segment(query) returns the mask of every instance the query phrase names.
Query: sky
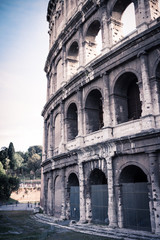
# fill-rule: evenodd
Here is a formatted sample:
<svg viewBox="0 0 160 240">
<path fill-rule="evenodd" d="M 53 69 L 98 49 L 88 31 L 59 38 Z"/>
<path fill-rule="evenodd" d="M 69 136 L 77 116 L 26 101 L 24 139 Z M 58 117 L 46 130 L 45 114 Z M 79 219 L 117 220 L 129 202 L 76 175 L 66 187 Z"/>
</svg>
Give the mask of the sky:
<svg viewBox="0 0 160 240">
<path fill-rule="evenodd" d="M 47 57 L 49 48 L 48 23 L 46 20 L 47 8 L 49 0 L 0 0 L 0 149 L 3 147 L 8 147 L 10 142 L 13 143 L 16 151 L 21 151 L 25 152 L 30 146 L 39 145 L 43 145 L 43 118 L 41 114 L 46 101 L 47 82 L 46 75 L 44 71 L 45 62 Z M 129 28 L 124 29 L 124 34 L 127 34 L 134 29 L 135 23 L 135 19 L 131 17 L 134 10 L 133 4 L 131 4 L 124 15 L 123 22 L 130 20 Z"/>
<path fill-rule="evenodd" d="M 0 149 L 3 147 L 8 147 L 10 142 L 13 143 L 16 151 L 21 151 L 25 152 L 31 146 L 43 144 L 43 118 L 41 115 L 42 110 L 46 100 L 46 88 L 47 84 L 46 75 L 44 71 L 45 62 L 47 57 L 49 47 L 48 30 L 48 23 L 46 20 L 48 0 L 0 0 Z"/>
</svg>

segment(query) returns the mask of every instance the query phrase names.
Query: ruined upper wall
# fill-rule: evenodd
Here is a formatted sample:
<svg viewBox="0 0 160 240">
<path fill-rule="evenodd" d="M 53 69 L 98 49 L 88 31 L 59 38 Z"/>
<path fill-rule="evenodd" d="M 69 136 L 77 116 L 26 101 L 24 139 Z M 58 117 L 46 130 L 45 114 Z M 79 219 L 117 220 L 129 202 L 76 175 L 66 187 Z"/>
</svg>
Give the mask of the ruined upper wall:
<svg viewBox="0 0 160 240">
<path fill-rule="evenodd" d="M 49 23 L 50 49 L 54 43 L 57 39 L 61 32 L 65 30 L 66 26 L 68 26 L 69 22 L 76 20 L 77 15 L 81 15 L 81 22 L 87 21 L 90 16 L 90 12 L 92 15 L 94 11 L 100 9 L 98 8 L 103 8 L 101 17 L 106 18 L 107 24 L 110 28 L 110 30 L 113 30 L 115 35 L 119 38 L 121 38 L 121 34 L 119 30 L 122 26 L 121 18 L 123 13 L 129 4 L 134 3 L 136 22 L 136 28 L 142 26 L 141 30 L 145 29 L 144 25 L 148 24 L 159 16 L 158 5 L 158 0 L 140 0 L 142 1 L 134 0 L 127 0 L 123 1 L 117 0 L 58 0 L 50 0 L 48 5 L 47 16 L 47 20 Z M 111 38 L 110 34 L 108 37 Z M 76 21 L 75 24 L 76 26 Z"/>
<path fill-rule="evenodd" d="M 50 0 L 48 5 L 47 18 L 49 25 L 49 30 L 50 48 L 45 67 L 48 81 L 47 98 L 48 99 L 54 94 L 63 86 L 68 83 L 73 77 L 89 65 L 91 61 L 103 55 L 117 47 L 123 43 L 155 25 L 159 20 L 160 13 L 158 7 L 158 0 L 124 0 L 122 5 L 122 0 Z M 123 14 L 132 3 L 133 10 L 131 16 L 129 16 L 126 25 L 130 26 L 132 15 L 135 19 L 135 26 L 134 31 L 127 36 L 123 35 L 123 25 L 122 18 Z"/>
</svg>

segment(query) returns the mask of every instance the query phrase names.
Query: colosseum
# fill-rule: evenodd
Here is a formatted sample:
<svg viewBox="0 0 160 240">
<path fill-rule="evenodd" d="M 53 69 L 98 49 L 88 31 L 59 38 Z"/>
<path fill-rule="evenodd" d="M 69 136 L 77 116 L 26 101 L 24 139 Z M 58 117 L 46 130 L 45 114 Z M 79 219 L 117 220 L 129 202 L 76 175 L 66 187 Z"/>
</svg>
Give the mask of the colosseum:
<svg viewBox="0 0 160 240">
<path fill-rule="evenodd" d="M 42 179 L 41 204 L 46 214 L 61 219 L 70 219 L 82 223 L 89 223 L 104 224 L 111 228 L 125 228 L 129 230 L 145 231 L 160 234 L 160 16 L 158 0 L 49 0 L 47 14 L 47 20 L 49 24 L 49 51 L 45 66 L 45 70 L 47 78 L 47 100 L 42 112 L 44 120 L 44 142 L 42 166 Z M 122 20 L 128 12 L 127 21 Z"/>
</svg>

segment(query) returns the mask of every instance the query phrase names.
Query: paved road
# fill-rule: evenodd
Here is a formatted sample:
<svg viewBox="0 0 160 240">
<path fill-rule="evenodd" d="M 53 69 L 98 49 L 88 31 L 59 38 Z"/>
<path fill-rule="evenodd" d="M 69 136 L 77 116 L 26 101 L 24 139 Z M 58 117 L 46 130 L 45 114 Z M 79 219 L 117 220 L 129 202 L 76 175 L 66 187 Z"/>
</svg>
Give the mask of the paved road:
<svg viewBox="0 0 160 240">
<path fill-rule="evenodd" d="M 15 204 L 5 205 L 1 205 L 0 207 L 0 211 L 19 211 L 17 210 L 21 211 L 25 210 L 29 211 L 33 211 L 35 206 L 34 204 L 29 204 L 28 206 L 28 203 L 18 203 L 17 205 Z"/>
</svg>

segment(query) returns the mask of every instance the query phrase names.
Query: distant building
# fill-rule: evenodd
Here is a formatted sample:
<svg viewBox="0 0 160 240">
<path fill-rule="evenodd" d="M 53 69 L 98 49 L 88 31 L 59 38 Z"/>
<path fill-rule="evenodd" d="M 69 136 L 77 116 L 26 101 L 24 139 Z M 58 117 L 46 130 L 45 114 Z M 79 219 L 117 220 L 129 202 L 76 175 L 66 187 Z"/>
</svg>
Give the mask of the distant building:
<svg viewBox="0 0 160 240">
<path fill-rule="evenodd" d="M 55 216 L 64 219 L 73 219 L 84 222 L 104 223 L 110 227 L 124 228 L 148 231 L 160 234 L 160 16 L 157 0 L 128 0 L 124 1 L 118 0 L 50 0 L 48 5 L 47 18 L 49 25 L 50 48 L 45 67 L 47 78 L 47 100 L 42 113 L 44 120 L 44 149 L 42 167 L 42 178 L 41 203 L 46 214 Z M 135 29 L 124 37 L 123 28 L 128 26 L 135 17 Z M 129 15 L 127 23 L 122 24 L 122 15 L 129 10 L 133 13 Z"/>
</svg>

